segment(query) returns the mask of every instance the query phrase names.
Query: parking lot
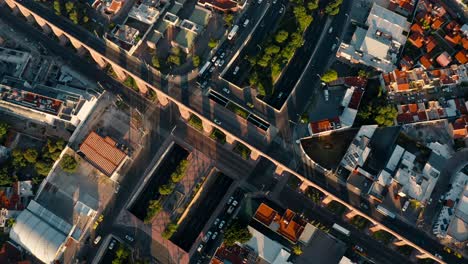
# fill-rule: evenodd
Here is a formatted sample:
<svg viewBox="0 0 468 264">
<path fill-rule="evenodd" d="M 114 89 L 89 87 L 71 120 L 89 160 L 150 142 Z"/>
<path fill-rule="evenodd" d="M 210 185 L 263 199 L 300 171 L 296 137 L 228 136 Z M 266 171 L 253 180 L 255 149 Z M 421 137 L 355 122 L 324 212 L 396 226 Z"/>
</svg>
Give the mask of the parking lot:
<svg viewBox="0 0 468 264">
<path fill-rule="evenodd" d="M 199 235 L 206 223 L 213 213 L 233 181 L 232 179 L 221 173 L 219 173 L 211 183 L 202 193 L 196 204 L 193 205 L 185 219 L 180 225 L 176 233 L 172 236 L 170 240 L 186 251 L 189 251 L 195 241 Z"/>
</svg>

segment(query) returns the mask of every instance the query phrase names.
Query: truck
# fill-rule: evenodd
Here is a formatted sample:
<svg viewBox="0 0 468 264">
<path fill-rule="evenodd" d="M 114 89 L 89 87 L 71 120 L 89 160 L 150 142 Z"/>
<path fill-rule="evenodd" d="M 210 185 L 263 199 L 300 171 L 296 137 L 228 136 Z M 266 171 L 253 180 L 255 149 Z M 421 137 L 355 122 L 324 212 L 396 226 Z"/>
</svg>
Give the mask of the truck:
<svg viewBox="0 0 468 264">
<path fill-rule="evenodd" d="M 377 211 L 383 215 L 384 215 L 393 219 L 395 218 L 395 214 L 391 212 L 387 209 L 383 207 L 380 205 L 378 205 L 376 209 L 377 209 Z"/>
<path fill-rule="evenodd" d="M 227 38 L 229 39 L 227 40 L 231 40 L 236 36 L 238 29 L 239 31 L 239 27 L 238 25 L 234 25 L 234 26 L 229 33 Z"/>
<path fill-rule="evenodd" d="M 350 231 L 339 225 L 335 223 L 332 227 L 334 229 L 347 236 L 351 235 L 350 234 Z"/>
</svg>

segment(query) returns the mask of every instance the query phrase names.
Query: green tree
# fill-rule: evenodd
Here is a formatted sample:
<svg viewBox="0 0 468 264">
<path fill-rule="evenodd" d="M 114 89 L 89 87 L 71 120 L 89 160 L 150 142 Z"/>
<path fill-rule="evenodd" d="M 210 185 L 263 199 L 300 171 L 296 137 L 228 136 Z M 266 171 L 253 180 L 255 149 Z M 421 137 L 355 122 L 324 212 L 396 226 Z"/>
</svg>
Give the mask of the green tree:
<svg viewBox="0 0 468 264">
<path fill-rule="evenodd" d="M 75 7 L 73 2 L 69 1 L 65 3 L 65 8 L 67 13 L 70 13 L 74 8 Z"/>
<path fill-rule="evenodd" d="M 161 235 L 163 238 L 168 239 L 177 231 L 178 227 L 179 226 L 175 223 L 169 223 L 166 227 L 166 228 Z"/>
<path fill-rule="evenodd" d="M 394 125 L 394 121 L 396 117 L 398 114 L 397 110 L 392 106 L 390 105 L 386 105 L 388 106 L 379 106 L 376 110 L 376 115 L 374 119 L 377 124 L 381 126 L 390 126 Z"/>
<path fill-rule="evenodd" d="M 362 78 L 367 78 L 369 77 L 369 73 L 368 73 L 364 70 L 362 69 L 358 71 L 358 76 Z"/>
<path fill-rule="evenodd" d="M 56 15 L 61 15 L 61 9 L 60 2 L 57 0 L 55 0 L 53 4 L 53 7 Z"/>
<path fill-rule="evenodd" d="M 76 10 L 73 10 L 69 15 L 70 20 L 75 24 L 78 24 L 78 14 Z"/>
<path fill-rule="evenodd" d="M 31 163 L 35 163 L 38 157 L 38 153 L 36 149 L 29 148 L 31 149 L 27 149 L 23 154 L 24 159 L 28 162 Z"/>
<path fill-rule="evenodd" d="M 246 226 L 242 226 L 239 222 L 235 221 L 228 227 L 224 235 L 224 242 L 227 246 L 231 246 L 238 242 L 242 244 L 247 242 L 252 238 L 252 234 L 249 231 Z"/>
<path fill-rule="evenodd" d="M 271 65 L 271 74 L 273 79 L 274 79 L 279 76 L 279 73 L 280 75 L 282 68 L 281 70 L 281 66 L 276 62 L 273 62 Z"/>
<path fill-rule="evenodd" d="M 5 123 L 0 123 L 0 139 L 1 139 L 8 133 L 9 125 Z"/>
<path fill-rule="evenodd" d="M 275 36 L 275 40 L 276 42 L 281 44 L 282 43 L 287 40 L 287 39 L 289 35 L 289 33 L 288 32 L 284 30 L 280 30 Z"/>
<path fill-rule="evenodd" d="M 168 58 L 168 62 L 173 64 L 177 66 L 180 66 L 181 62 L 181 60 L 179 56 L 175 55 L 170 55 Z"/>
<path fill-rule="evenodd" d="M 226 26 L 231 27 L 233 23 L 234 17 L 234 15 L 229 13 L 224 16 L 224 21 Z"/>
<path fill-rule="evenodd" d="M 9 171 L 9 169 L 5 166 L 1 168 L 0 169 L 0 186 L 10 186 L 15 182 L 16 178 L 17 177 L 12 176 L 12 175 Z"/>
<path fill-rule="evenodd" d="M 322 75 L 321 80 L 324 82 L 330 82 L 334 81 L 338 79 L 338 74 L 335 70 L 331 69 L 330 69 Z"/>
<path fill-rule="evenodd" d="M 24 167 L 27 165 L 26 160 L 25 160 L 23 155 L 22 150 L 18 149 L 14 149 L 12 153 L 13 159 L 12 163 L 14 167 Z"/>
<path fill-rule="evenodd" d="M 319 0 L 313 0 L 307 3 L 307 8 L 311 11 L 316 10 L 319 6 Z"/>
<path fill-rule="evenodd" d="M 269 66 L 271 59 L 271 55 L 265 53 L 262 57 L 257 63 L 257 65 L 265 68 L 265 67 Z"/>
<path fill-rule="evenodd" d="M 290 45 L 295 48 L 298 48 L 302 46 L 304 42 L 302 35 L 299 33 L 295 32 L 291 34 L 291 38 Z"/>
<path fill-rule="evenodd" d="M 300 31 L 302 32 L 312 23 L 313 19 L 313 17 L 307 14 L 306 8 L 303 6 L 296 6 L 293 8 L 293 12 L 295 16 L 296 20 L 299 25 Z"/>
<path fill-rule="evenodd" d="M 66 172 L 71 173 L 75 172 L 78 166 L 78 164 L 74 157 L 70 155 L 66 154 L 65 154 L 60 162 L 60 165 L 62 169 Z"/>
<path fill-rule="evenodd" d="M 294 245 L 292 248 L 293 254 L 297 255 L 301 255 L 303 253 L 302 249 L 300 245 Z"/>
<path fill-rule="evenodd" d="M 281 48 L 275 45 L 271 45 L 265 48 L 265 53 L 270 55 L 279 53 L 280 49 Z"/>
<path fill-rule="evenodd" d="M 215 48 L 218 44 L 218 40 L 211 38 L 208 44 L 209 48 L 211 49 Z"/>
<path fill-rule="evenodd" d="M 162 195 L 168 195 L 170 194 L 174 191 L 175 185 L 174 183 L 170 183 L 163 185 L 159 187 L 159 193 Z"/>
<path fill-rule="evenodd" d="M 8 228 L 12 228 L 13 226 L 16 222 L 17 221 L 13 218 L 8 218 L 6 225 Z"/>
<path fill-rule="evenodd" d="M 42 161 L 38 161 L 35 163 L 35 167 L 36 173 L 42 176 L 47 176 L 50 171 L 52 167 L 52 165 L 53 164 Z"/>
<path fill-rule="evenodd" d="M 152 66 L 156 68 L 157 69 L 161 68 L 160 67 L 160 63 L 159 59 L 155 54 L 152 58 Z"/>
<path fill-rule="evenodd" d="M 200 57 L 196 55 L 195 54 L 192 58 L 192 63 L 194 67 L 198 67 L 200 64 Z"/>
</svg>

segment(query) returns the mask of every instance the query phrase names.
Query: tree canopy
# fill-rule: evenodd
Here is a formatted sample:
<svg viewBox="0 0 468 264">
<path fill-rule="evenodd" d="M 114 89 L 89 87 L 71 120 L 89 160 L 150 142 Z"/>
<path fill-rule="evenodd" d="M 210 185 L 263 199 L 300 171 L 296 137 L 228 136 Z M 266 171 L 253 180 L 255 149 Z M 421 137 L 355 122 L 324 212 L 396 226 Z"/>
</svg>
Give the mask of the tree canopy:
<svg viewBox="0 0 468 264">
<path fill-rule="evenodd" d="M 60 165 L 62 169 L 66 172 L 71 173 L 75 172 L 78 166 L 78 164 L 74 157 L 70 155 L 66 154 L 65 154 L 60 162 Z"/>
<path fill-rule="evenodd" d="M 275 40 L 276 42 L 281 44 L 282 43 L 287 40 L 287 39 L 289 35 L 289 33 L 288 32 L 284 30 L 280 30 L 275 36 Z"/>
<path fill-rule="evenodd" d="M 331 69 L 330 69 L 322 75 L 321 80 L 324 82 L 331 82 L 337 80 L 338 76 L 338 74 L 335 70 Z"/>
<path fill-rule="evenodd" d="M 235 221 L 229 226 L 225 232 L 224 237 L 224 242 L 227 246 L 231 246 L 235 244 L 237 242 L 241 243 L 245 243 L 249 241 L 252 237 L 252 235 L 249 231 L 246 226 L 242 226 L 239 222 Z"/>
<path fill-rule="evenodd" d="M 9 125 L 5 123 L 0 123 L 0 139 L 8 133 Z"/>
</svg>

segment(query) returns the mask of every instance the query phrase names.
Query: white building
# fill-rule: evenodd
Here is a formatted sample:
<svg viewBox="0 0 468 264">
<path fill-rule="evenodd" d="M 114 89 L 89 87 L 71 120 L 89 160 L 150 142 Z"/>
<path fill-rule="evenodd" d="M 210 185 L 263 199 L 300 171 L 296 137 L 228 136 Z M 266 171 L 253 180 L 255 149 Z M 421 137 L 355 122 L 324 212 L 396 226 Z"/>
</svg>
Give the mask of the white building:
<svg viewBox="0 0 468 264">
<path fill-rule="evenodd" d="M 263 234 L 252 227 L 248 225 L 248 231 L 252 234 L 252 238 L 245 244 L 251 248 L 266 262 L 272 264 L 287 264 L 292 263 L 287 261 L 291 254 L 279 243 L 271 239 Z"/>
<path fill-rule="evenodd" d="M 451 238 L 455 242 L 464 242 L 468 240 L 468 176 L 460 171 L 455 177 L 452 183 L 452 188 L 445 196 L 445 205 L 442 209 L 433 227 L 433 233 L 441 238 Z"/>
<path fill-rule="evenodd" d="M 409 30 L 410 24 L 405 17 L 393 12 L 374 3 L 368 17 L 365 25 L 367 28 L 361 27 L 357 27 L 350 43 L 341 43 L 336 55 L 337 57 L 341 57 L 346 59 L 353 63 L 359 63 L 364 64 L 385 72 L 391 71 L 395 68 L 394 64 L 397 60 L 400 47 L 404 45 L 406 41 L 406 37 L 405 33 Z"/>
</svg>

